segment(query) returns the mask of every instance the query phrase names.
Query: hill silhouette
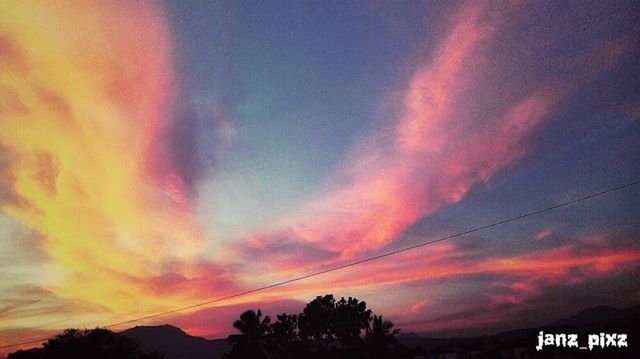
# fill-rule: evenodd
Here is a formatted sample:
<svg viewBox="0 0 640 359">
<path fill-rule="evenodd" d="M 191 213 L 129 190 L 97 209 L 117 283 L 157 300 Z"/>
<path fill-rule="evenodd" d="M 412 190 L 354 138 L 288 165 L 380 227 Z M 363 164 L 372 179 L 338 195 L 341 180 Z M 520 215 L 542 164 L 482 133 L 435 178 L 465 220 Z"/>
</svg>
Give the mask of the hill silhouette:
<svg viewBox="0 0 640 359">
<path fill-rule="evenodd" d="M 179 328 L 167 324 L 159 326 L 137 326 L 119 333 L 139 342 L 143 351 L 148 352 L 157 352 L 162 354 L 167 359 L 217 359 L 221 358 L 223 354 L 229 351 L 231 347 L 224 339 L 210 340 L 199 337 L 189 335 Z"/>
</svg>

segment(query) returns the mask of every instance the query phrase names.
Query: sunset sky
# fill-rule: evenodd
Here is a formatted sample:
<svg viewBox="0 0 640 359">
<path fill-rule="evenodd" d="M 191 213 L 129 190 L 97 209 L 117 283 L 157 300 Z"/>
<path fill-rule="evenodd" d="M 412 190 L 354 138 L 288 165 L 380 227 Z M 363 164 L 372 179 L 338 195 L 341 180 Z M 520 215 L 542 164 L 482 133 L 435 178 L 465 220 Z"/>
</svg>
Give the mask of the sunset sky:
<svg viewBox="0 0 640 359">
<path fill-rule="evenodd" d="M 0 1 L 0 346 L 47 336 L 66 328 L 103 326 L 234 294 L 488 224 L 640 179 L 640 4 L 636 2 L 472 2 L 302 1 L 280 2 L 230 1 Z M 316 295 L 356 296 L 404 330 L 437 336 L 474 335 L 543 324 L 595 305 L 627 306 L 640 304 L 640 185 L 568 207 L 340 271 L 203 307 L 114 328 L 171 323 L 194 335 L 220 339 L 231 333 L 231 324 L 244 309 L 261 308 L 268 314 L 297 313 Z"/>
</svg>

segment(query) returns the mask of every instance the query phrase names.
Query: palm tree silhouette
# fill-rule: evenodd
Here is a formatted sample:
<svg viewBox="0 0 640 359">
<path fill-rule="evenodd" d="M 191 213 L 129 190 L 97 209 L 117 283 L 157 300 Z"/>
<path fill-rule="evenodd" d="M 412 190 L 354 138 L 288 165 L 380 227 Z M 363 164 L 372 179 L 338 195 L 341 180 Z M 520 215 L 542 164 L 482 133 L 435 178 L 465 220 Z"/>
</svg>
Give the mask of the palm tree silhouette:
<svg viewBox="0 0 640 359">
<path fill-rule="evenodd" d="M 261 320 L 262 314 L 260 310 L 256 312 L 252 310 L 248 310 L 241 314 L 240 319 L 235 321 L 233 325 L 241 334 L 230 335 L 227 340 L 233 345 L 231 356 L 235 358 L 267 358 L 265 352 L 265 348 L 267 340 L 267 336 L 271 333 L 270 322 L 270 317 L 268 316 Z"/>
<path fill-rule="evenodd" d="M 389 321 L 383 320 L 382 314 L 381 316 L 374 315 L 365 331 L 365 341 L 368 346 L 372 358 L 383 358 L 388 356 L 389 351 L 395 343 L 395 336 L 401 329 L 393 329 L 393 323 Z"/>
</svg>

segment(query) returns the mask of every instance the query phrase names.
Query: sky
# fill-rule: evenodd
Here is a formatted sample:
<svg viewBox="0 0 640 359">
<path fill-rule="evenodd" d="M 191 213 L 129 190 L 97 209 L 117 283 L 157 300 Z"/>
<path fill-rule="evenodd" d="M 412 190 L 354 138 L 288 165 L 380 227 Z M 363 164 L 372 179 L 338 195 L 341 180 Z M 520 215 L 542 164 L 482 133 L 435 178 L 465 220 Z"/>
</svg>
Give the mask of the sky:
<svg viewBox="0 0 640 359">
<path fill-rule="evenodd" d="M 463 2 L 305 1 L 257 3 L 250 1 L 189 2 L 105 1 L 69 2 L 1 1 L 0 15 L 0 346 L 49 336 L 65 328 L 104 326 L 227 296 L 468 230 L 640 179 L 640 5 L 636 2 Z M 206 306 L 119 326 L 173 324 L 194 335 L 222 339 L 232 332 L 231 322 L 244 310 L 261 308 L 266 314 L 297 313 L 317 295 L 356 296 L 404 330 L 435 336 L 475 335 L 544 324 L 597 304 L 623 307 L 640 304 L 640 186 L 634 186 L 564 208 L 339 271 Z"/>
</svg>

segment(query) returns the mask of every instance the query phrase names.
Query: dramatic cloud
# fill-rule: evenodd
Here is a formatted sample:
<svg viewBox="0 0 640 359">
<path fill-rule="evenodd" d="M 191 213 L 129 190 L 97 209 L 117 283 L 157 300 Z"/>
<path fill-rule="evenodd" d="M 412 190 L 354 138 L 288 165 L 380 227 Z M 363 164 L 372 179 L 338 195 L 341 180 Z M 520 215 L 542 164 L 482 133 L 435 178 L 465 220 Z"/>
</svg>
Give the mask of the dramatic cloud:
<svg viewBox="0 0 640 359">
<path fill-rule="evenodd" d="M 472 2 L 460 5 L 452 16 L 443 40 L 432 52 L 430 62 L 415 69 L 402 98 L 402 107 L 396 120 L 372 133 L 355 147 L 333 179 L 331 188 L 325 195 L 308 203 L 263 231 L 231 246 L 240 253 L 281 258 L 273 264 L 274 271 L 261 269 L 269 278 L 289 275 L 298 268 L 301 273 L 347 261 L 382 248 L 397 239 L 414 223 L 443 207 L 461 201 L 475 185 L 487 183 L 500 171 L 517 163 L 535 148 L 535 139 L 546 120 L 551 118 L 559 105 L 568 95 L 617 64 L 630 48 L 629 34 L 596 42 L 577 50 L 571 57 L 559 56 L 545 47 L 562 45 L 564 33 L 547 35 L 544 45 L 521 28 L 529 20 L 524 13 L 540 11 L 521 4 L 499 5 Z M 541 61 L 556 62 L 557 71 L 537 71 Z"/>
<path fill-rule="evenodd" d="M 275 231 L 255 235 L 249 242 L 249 252 L 266 249 L 273 254 L 271 242 L 282 243 L 282 247 L 304 247 L 293 243 L 302 243 L 311 248 L 319 247 L 336 253 L 336 259 L 349 259 L 364 251 L 379 249 L 395 239 L 415 221 L 445 205 L 460 201 L 474 184 L 485 183 L 498 171 L 516 162 L 531 150 L 531 139 L 552 110 L 554 103 L 554 93 L 546 87 L 533 88 L 517 97 L 500 96 L 500 92 L 515 85 L 510 83 L 500 84 L 503 88 L 484 87 L 486 73 L 496 70 L 485 48 L 491 46 L 496 33 L 506 30 L 502 24 L 514 9 L 490 9 L 487 4 L 465 4 L 452 19 L 452 25 L 439 47 L 435 49 L 429 64 L 416 70 L 405 94 L 402 113 L 392 126 L 372 135 L 355 149 L 334 181 L 335 185 L 324 197 L 312 202 L 279 222 Z M 299 261 L 307 260 L 329 262 L 317 257 L 315 250 L 298 252 Z M 469 89 L 492 93 L 494 97 L 478 96 Z"/>
<path fill-rule="evenodd" d="M 327 183 L 300 196 L 301 206 L 273 222 L 239 223 L 240 228 L 260 228 L 249 235 L 218 235 L 214 227 L 206 239 L 192 211 L 205 200 L 196 191 L 202 179 L 214 188 L 222 179 L 233 196 L 271 191 L 272 179 L 250 178 L 261 164 L 240 160 L 255 150 L 278 156 L 280 141 L 270 141 L 269 131 L 237 140 L 234 128 L 247 132 L 262 129 L 253 117 L 249 125 L 232 122 L 248 113 L 257 118 L 263 103 L 278 102 L 278 113 L 287 111 L 286 99 L 261 93 L 258 101 L 229 105 L 200 87 L 185 92 L 174 88 L 172 33 L 162 6 L 146 2 L 45 3 L 0 1 L 0 250 L 6 258 L 0 266 L 0 344 L 23 340 L 67 326 L 93 326 L 114 323 L 211 300 L 381 253 L 387 249 L 439 238 L 417 225 L 457 207 L 475 220 L 486 207 L 465 207 L 464 200 L 509 179 L 510 171 L 533 162 L 554 161 L 552 170 L 575 163 L 583 153 L 565 157 L 534 149 L 563 142 L 575 147 L 628 132 L 618 145 L 629 169 L 638 162 L 636 147 L 629 146 L 638 114 L 637 95 L 620 94 L 571 114 L 580 120 L 559 123 L 584 100 L 601 96 L 607 91 L 583 90 L 591 82 L 615 84 L 626 77 L 618 65 L 629 66 L 638 28 L 603 31 L 611 25 L 628 23 L 622 4 L 600 17 L 597 4 L 574 10 L 571 27 L 551 4 L 473 2 L 446 5 L 446 16 L 436 18 L 424 48 L 415 52 L 383 85 L 388 97 L 379 118 L 349 126 L 327 119 L 327 126 L 301 127 L 346 132 L 365 126 L 336 169 L 327 159 Z M 636 223 L 619 214 L 594 221 L 594 214 L 552 220 L 541 218 L 514 244 L 485 245 L 481 237 L 464 237 L 279 287 L 148 320 L 139 324 L 173 323 L 195 334 L 223 337 L 240 311 L 259 306 L 268 313 L 297 312 L 316 295 L 329 293 L 360 298 L 407 330 L 450 332 L 531 323 L 536 312 L 554 304 L 566 307 L 570 297 L 599 305 L 606 301 L 591 289 L 598 284 L 625 295 L 606 302 L 624 305 L 640 297 L 628 285 L 636 283 L 640 260 Z M 242 176 L 209 176 L 214 164 L 233 146 L 252 147 L 252 151 L 235 153 L 221 168 L 231 168 Z M 257 66 L 246 77 L 252 93 L 271 88 L 253 72 L 268 71 L 270 81 L 281 73 Z M 609 126 L 610 112 L 601 111 L 579 132 L 585 111 L 613 107 L 625 119 Z M 464 226 L 442 217 L 440 233 L 456 233 Z M 518 173 L 517 188 L 527 188 L 537 180 L 529 173 Z M 522 195 L 533 203 L 558 203 L 557 192 L 541 198 Z M 352 133 L 339 133 L 341 149 L 325 157 L 339 158 Z M 299 112 L 321 120 L 327 114 L 314 107 Z M 303 78 L 295 71 L 307 71 L 317 63 L 309 62 L 282 78 Z M 503 203 L 514 199 L 507 193 L 491 208 L 510 211 Z M 305 143 L 313 134 L 297 129 L 295 142 Z M 235 27 L 221 43 L 237 45 Z M 320 91 L 333 92 L 336 83 L 325 80 Z M 579 174 L 586 181 L 598 170 L 590 167 Z M 264 63 L 277 63 L 275 54 L 267 53 Z M 582 193 L 587 185 L 560 193 Z M 238 61 L 243 71 L 255 63 Z M 221 54 L 237 61 L 235 51 Z M 195 96 L 177 105 L 176 98 Z M 270 208 L 262 202 L 254 212 Z M 254 37 L 247 41 L 261 51 Z M 593 135 L 575 138 L 575 132 Z M 262 136 L 259 145 L 249 140 Z"/>
<path fill-rule="evenodd" d="M 167 125 L 172 99 L 171 46 L 166 22 L 161 8 L 147 3 L 126 4 L 106 2 L 59 4 L 40 2 L 2 3 L 0 32 L 0 95 L 0 147 L 3 211 L 40 235 L 48 267 L 41 269 L 53 274 L 41 284 L 58 297 L 92 303 L 117 313 L 146 313 L 174 307 L 189 299 L 213 293 L 201 287 L 234 289 L 220 267 L 200 263 L 197 257 L 205 243 L 191 214 L 190 202 L 184 191 L 181 178 L 161 156 L 162 134 Z M 16 241 L 21 239 L 13 236 L 2 240 Z M 192 289 L 191 279 L 197 284 L 198 290 Z"/>
</svg>

